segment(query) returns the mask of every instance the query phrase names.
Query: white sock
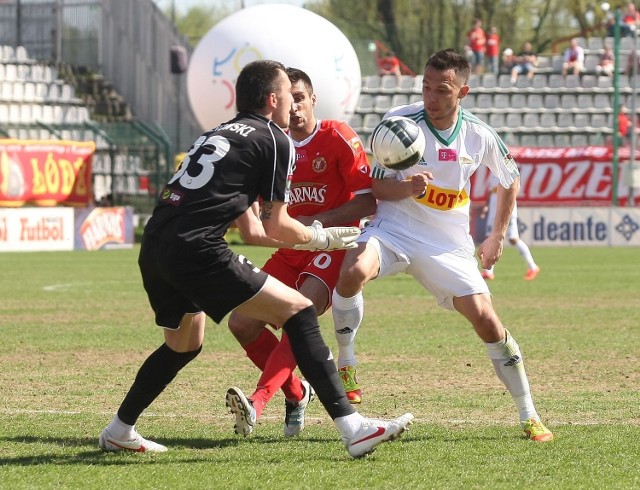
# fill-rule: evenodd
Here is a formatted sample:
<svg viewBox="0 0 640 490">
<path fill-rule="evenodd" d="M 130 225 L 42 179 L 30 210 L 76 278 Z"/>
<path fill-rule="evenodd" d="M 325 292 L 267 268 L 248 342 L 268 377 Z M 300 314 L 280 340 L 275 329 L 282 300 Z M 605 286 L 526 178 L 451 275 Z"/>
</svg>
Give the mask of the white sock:
<svg viewBox="0 0 640 490">
<path fill-rule="evenodd" d="M 341 296 L 334 290 L 332 298 L 332 312 L 334 323 L 335 334 L 338 345 L 338 369 L 348 365 L 356 366 L 355 349 L 355 339 L 357 331 L 362 321 L 364 312 L 363 296 L 361 291 L 351 298 L 345 298 Z"/>
<path fill-rule="evenodd" d="M 491 343 L 485 343 L 488 355 L 493 365 L 498 377 L 503 383 L 510 393 L 519 413 L 520 421 L 522 421 L 532 418 L 539 420 L 539 417 L 534 406 L 530 392 L 530 388 L 520 348 L 509 332 L 505 329 L 506 338 L 502 341 Z"/>
<path fill-rule="evenodd" d="M 491 268 L 487 269 L 483 269 L 484 271 L 488 273 L 493 274 L 494 269 L 493 265 Z"/>
<path fill-rule="evenodd" d="M 353 412 L 355 413 L 342 417 L 334 418 L 334 423 L 341 436 L 341 437 L 350 438 L 354 436 L 356 432 L 360 429 L 364 420 L 363 416 L 357 412 Z"/>
<path fill-rule="evenodd" d="M 127 440 L 132 439 L 135 431 L 135 426 L 130 425 L 123 422 L 115 415 L 109 424 L 106 429 L 110 435 L 116 439 L 121 440 Z"/>
<path fill-rule="evenodd" d="M 524 241 L 520 239 L 516 243 L 515 245 L 519 252 L 522 257 L 523 257 L 527 264 L 529 269 L 536 269 L 537 267 L 532 255 L 528 246 Z"/>
</svg>

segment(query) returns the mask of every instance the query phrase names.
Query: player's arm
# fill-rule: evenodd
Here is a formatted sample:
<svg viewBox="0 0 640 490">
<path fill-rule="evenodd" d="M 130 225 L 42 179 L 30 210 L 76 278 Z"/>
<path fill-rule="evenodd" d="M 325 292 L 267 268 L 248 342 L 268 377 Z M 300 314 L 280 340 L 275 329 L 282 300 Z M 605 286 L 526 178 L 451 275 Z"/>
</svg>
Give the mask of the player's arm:
<svg viewBox="0 0 640 490">
<path fill-rule="evenodd" d="M 302 223 L 310 225 L 314 220 L 318 220 L 325 226 L 338 226 L 347 223 L 351 223 L 374 214 L 377 207 L 377 201 L 371 192 L 364 193 L 355 195 L 351 200 L 336 208 L 325 211 L 312 216 L 299 216 L 298 218 Z"/>
<path fill-rule="evenodd" d="M 483 268 L 488 269 L 492 267 L 498 260 L 502 254 L 505 237 L 509 222 L 511 218 L 511 214 L 516 202 L 516 198 L 519 188 L 519 176 L 507 189 L 500 184 L 497 190 L 496 211 L 493 226 L 491 232 L 479 247 L 478 254 Z"/>
<path fill-rule="evenodd" d="M 293 248 L 301 250 L 331 250 L 349 248 L 354 248 L 358 245 L 354 242 L 360 233 L 359 228 L 350 226 L 324 228 L 320 222 L 316 221 L 310 226 L 306 226 L 289 216 L 286 203 L 275 201 L 265 201 L 262 206 L 261 217 L 266 234 L 271 238 L 290 244 L 294 244 Z"/>
<path fill-rule="evenodd" d="M 268 236 L 259 215 L 259 202 L 254 202 L 251 207 L 235 220 L 236 225 L 244 242 L 247 244 L 252 245 L 277 248 L 291 246 L 281 241 L 276 240 Z"/>
<path fill-rule="evenodd" d="M 434 178 L 430 172 L 424 171 L 414 175 L 409 178 L 401 180 L 393 178 L 374 178 L 372 184 L 373 195 L 380 200 L 388 200 L 392 201 L 399 200 L 411 197 L 419 197 L 425 193 L 429 180 Z"/>
</svg>

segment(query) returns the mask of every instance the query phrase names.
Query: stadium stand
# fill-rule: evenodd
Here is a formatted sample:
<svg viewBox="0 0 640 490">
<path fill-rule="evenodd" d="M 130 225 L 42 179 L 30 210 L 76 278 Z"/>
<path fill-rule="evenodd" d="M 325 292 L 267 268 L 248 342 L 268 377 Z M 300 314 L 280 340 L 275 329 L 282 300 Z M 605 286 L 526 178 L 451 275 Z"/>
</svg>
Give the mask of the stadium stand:
<svg viewBox="0 0 640 490">
<path fill-rule="evenodd" d="M 539 56 L 540 63 L 532 80 L 519 76 L 516 84 L 512 84 L 509 75 L 503 74 L 497 75 L 488 73 L 483 75 L 472 74 L 469 80 L 470 92 L 462 102 L 462 106 L 491 124 L 510 145 L 543 146 L 599 145 L 609 142 L 613 134 L 613 78 L 597 74 L 593 63 L 586 63 L 585 71 L 579 75 L 561 76 L 562 59 L 561 55 Z M 413 77 L 413 83 L 406 77 L 393 89 L 391 82 L 375 75 L 364 77 L 360 99 L 356 112 L 364 120 L 359 133 L 365 142 L 379 118 L 389 107 L 421 100 L 422 76 Z M 579 42 L 585 49 L 585 54 L 597 60 L 606 45 L 613 46 L 613 38 L 580 38 Z M 631 90 L 629 77 L 622 72 L 618 75 L 621 101 L 629 107 Z M 624 37 L 619 59 L 624 60 L 632 47 Z M 375 113 L 376 117 L 366 117 L 371 113 Z"/>
</svg>

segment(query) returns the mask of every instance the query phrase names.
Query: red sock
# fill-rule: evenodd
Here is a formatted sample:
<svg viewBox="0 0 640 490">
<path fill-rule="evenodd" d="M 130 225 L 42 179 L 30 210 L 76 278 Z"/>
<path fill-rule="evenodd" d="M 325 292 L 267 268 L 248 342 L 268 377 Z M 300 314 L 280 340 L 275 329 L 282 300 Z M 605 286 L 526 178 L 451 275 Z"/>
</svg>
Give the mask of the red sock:
<svg viewBox="0 0 640 490">
<path fill-rule="evenodd" d="M 301 381 L 293 372 L 297 364 L 293 355 L 290 345 L 288 336 L 283 333 L 282 339 L 272 352 L 267 361 L 262 374 L 258 382 L 256 390 L 250 398 L 254 401 L 254 407 L 258 415 L 267 403 L 273 396 L 278 389 L 282 388 L 286 398 L 292 401 L 301 400 L 303 396 L 303 391 Z"/>
</svg>

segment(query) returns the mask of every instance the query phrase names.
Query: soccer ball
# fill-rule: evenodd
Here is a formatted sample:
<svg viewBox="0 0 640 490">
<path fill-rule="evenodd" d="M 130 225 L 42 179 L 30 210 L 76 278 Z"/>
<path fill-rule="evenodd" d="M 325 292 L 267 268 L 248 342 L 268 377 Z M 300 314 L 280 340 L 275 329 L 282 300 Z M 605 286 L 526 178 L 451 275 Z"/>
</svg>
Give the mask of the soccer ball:
<svg viewBox="0 0 640 490">
<path fill-rule="evenodd" d="M 392 116 L 381 121 L 373 131 L 371 141 L 371 150 L 376 160 L 383 166 L 393 170 L 403 170 L 411 167 L 419 162 L 423 155 L 426 144 L 424 133 L 414 120 L 401 116 Z"/>
</svg>

